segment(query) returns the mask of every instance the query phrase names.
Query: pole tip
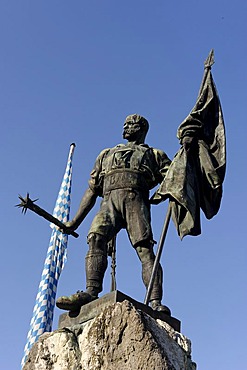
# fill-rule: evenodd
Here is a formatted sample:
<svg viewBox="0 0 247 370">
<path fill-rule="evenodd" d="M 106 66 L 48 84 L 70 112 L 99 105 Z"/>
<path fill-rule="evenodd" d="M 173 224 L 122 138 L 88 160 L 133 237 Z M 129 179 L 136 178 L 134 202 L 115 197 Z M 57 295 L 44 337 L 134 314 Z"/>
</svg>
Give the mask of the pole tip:
<svg viewBox="0 0 247 370">
<path fill-rule="evenodd" d="M 72 146 L 76 147 L 76 144 L 74 142 L 69 145 Z"/>
<path fill-rule="evenodd" d="M 204 63 L 204 67 L 207 68 L 211 68 L 211 67 L 214 63 L 215 62 L 214 59 L 214 49 L 211 49 L 207 58 Z"/>
</svg>

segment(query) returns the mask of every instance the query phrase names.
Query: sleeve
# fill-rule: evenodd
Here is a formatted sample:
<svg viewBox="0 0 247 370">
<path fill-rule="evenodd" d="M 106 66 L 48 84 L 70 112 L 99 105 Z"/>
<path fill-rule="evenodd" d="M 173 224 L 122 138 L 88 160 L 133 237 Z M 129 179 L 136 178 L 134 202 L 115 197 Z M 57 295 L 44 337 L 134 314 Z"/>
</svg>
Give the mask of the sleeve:
<svg viewBox="0 0 247 370">
<path fill-rule="evenodd" d="M 96 159 L 94 166 L 90 174 L 90 178 L 88 182 L 89 186 L 89 187 L 96 195 L 101 196 L 102 196 L 103 188 L 103 178 L 102 163 L 105 156 L 109 151 L 111 149 L 105 149 L 100 153 Z"/>
<path fill-rule="evenodd" d="M 153 150 L 157 165 L 157 172 L 156 176 L 158 184 L 159 183 L 161 183 L 165 177 L 169 167 L 171 163 L 171 161 L 166 154 L 162 150 L 154 149 Z"/>
</svg>

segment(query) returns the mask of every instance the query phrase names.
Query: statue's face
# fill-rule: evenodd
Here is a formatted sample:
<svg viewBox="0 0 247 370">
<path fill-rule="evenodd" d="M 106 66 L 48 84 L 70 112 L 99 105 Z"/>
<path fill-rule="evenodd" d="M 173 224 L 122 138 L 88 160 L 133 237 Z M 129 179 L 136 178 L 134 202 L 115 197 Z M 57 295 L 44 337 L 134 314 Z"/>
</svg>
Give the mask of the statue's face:
<svg viewBox="0 0 247 370">
<path fill-rule="evenodd" d="M 138 139 L 142 133 L 141 132 L 141 125 L 132 121 L 127 121 L 124 123 L 123 130 L 123 138 L 128 140 L 129 141 L 134 141 Z"/>
</svg>

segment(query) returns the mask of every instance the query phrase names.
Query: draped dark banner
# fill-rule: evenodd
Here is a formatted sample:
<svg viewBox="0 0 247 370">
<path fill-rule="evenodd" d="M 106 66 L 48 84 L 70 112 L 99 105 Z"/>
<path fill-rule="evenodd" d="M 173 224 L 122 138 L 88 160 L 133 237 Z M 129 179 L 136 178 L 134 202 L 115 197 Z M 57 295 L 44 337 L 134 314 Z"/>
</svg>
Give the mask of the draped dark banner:
<svg viewBox="0 0 247 370">
<path fill-rule="evenodd" d="M 170 199 L 172 212 L 172 218 L 176 226 L 179 235 L 181 239 L 187 235 L 199 235 L 201 232 L 200 213 L 201 208 L 207 219 L 211 219 L 219 211 L 222 195 L 222 184 L 224 179 L 226 167 L 225 133 L 224 122 L 220 102 L 211 72 L 211 64 L 207 64 L 209 57 L 205 63 L 205 70 L 203 80 L 197 101 L 194 107 L 188 116 L 179 126 L 177 135 L 181 143 L 185 137 L 189 137 L 193 139 L 193 144 L 188 152 L 183 145 L 174 158 L 170 166 L 166 176 L 159 188 L 151 199 L 151 203 L 158 203 L 168 198 Z M 210 57 L 214 56 L 211 51 Z"/>
</svg>

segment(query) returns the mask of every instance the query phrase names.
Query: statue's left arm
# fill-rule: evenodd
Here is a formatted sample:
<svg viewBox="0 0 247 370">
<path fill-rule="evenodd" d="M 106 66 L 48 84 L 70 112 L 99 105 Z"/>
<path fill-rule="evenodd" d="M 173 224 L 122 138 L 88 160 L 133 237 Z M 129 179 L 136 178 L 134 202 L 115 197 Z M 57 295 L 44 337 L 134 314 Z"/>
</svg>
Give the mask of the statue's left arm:
<svg viewBox="0 0 247 370">
<path fill-rule="evenodd" d="M 161 183 L 165 177 L 169 167 L 171 163 L 171 161 L 166 154 L 166 153 L 161 150 L 157 149 L 153 149 L 153 151 L 155 158 L 157 166 L 157 170 L 155 176 L 156 174 L 157 183 Z"/>
<path fill-rule="evenodd" d="M 171 162 L 171 161 L 167 155 L 162 150 L 154 149 L 153 148 L 153 152 L 154 154 L 157 167 L 156 175 L 156 184 L 161 184 L 165 178 L 168 170 L 170 166 Z M 152 204 L 156 204 L 160 202 L 158 201 L 157 203 L 157 190 L 150 199 L 150 203 Z"/>
</svg>

